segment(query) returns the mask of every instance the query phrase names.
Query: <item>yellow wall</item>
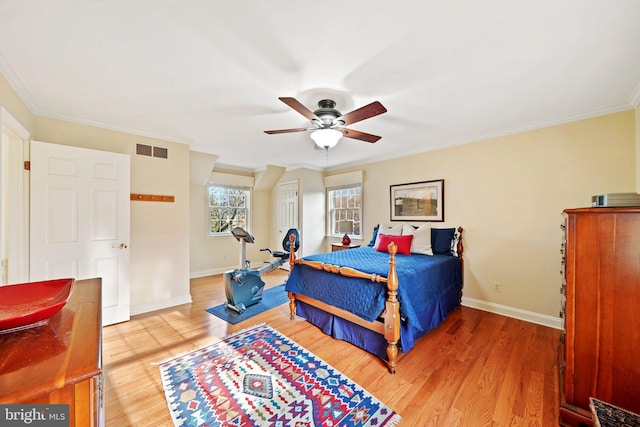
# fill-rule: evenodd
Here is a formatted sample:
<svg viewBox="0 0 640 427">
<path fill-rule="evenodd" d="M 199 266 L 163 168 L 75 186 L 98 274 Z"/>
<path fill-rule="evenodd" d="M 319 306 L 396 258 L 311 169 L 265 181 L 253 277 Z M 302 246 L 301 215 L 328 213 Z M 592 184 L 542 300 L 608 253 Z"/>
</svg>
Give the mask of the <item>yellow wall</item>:
<svg viewBox="0 0 640 427">
<path fill-rule="evenodd" d="M 242 244 L 230 235 L 224 236 L 212 236 L 208 234 L 209 220 L 209 214 L 207 204 L 207 189 L 211 176 L 212 171 L 240 176 L 257 178 L 251 197 L 251 218 L 248 230 L 253 236 L 255 240 L 254 244 L 246 244 L 246 260 L 251 261 L 251 268 L 261 268 L 265 262 L 273 259 L 267 251 L 260 252 L 261 248 L 269 247 L 269 238 L 271 217 L 269 207 L 270 186 L 262 185 L 266 171 L 254 173 L 250 172 L 226 169 L 216 166 L 217 156 L 209 154 L 191 151 L 190 156 L 191 161 L 190 172 L 191 177 L 190 188 L 191 197 L 190 212 L 190 277 L 199 277 L 217 274 L 234 269 L 240 268 Z"/>
<path fill-rule="evenodd" d="M 33 119 L 35 118 L 27 106 L 8 83 L 2 74 L 0 74 L 0 106 L 4 107 L 8 111 L 9 111 L 14 118 L 31 133 L 33 132 Z"/>
<path fill-rule="evenodd" d="M 189 294 L 189 214 L 190 204 L 189 181 L 189 149 L 187 145 L 161 140 L 54 119 L 35 116 L 33 139 L 47 142 L 128 154 L 131 158 L 131 193 L 169 195 L 175 196 L 175 203 L 145 202 L 131 201 L 130 287 L 132 312 L 135 313 L 176 301 L 183 301 Z M 135 154 L 136 143 L 167 148 L 169 158 L 163 159 Z"/>
<path fill-rule="evenodd" d="M 241 243 L 231 236 L 211 236 L 207 234 L 208 219 L 206 184 L 196 184 L 192 183 L 190 187 L 191 195 L 191 209 L 190 216 L 192 222 L 190 244 L 190 277 L 199 277 L 217 274 L 234 269 L 240 268 Z M 251 261 L 251 268 L 259 268 L 263 266 L 265 261 L 272 261 L 268 252 L 260 252 L 261 248 L 269 247 L 274 250 L 281 250 L 281 246 L 270 246 L 270 225 L 272 220 L 269 209 L 270 201 L 270 192 L 252 190 L 251 210 L 252 214 L 250 232 L 255 240 L 255 244 L 246 244 L 246 259 Z"/>
<path fill-rule="evenodd" d="M 7 109 L 31 134 L 32 139 L 42 141 L 127 154 L 131 155 L 131 193 L 175 195 L 175 203 L 131 202 L 130 278 L 131 310 L 134 314 L 190 301 L 189 274 L 189 151 L 187 145 L 53 119 L 34 115 L 0 74 L 0 105 Z M 135 155 L 135 143 L 169 148 L 168 160 Z"/>
<path fill-rule="evenodd" d="M 562 209 L 589 205 L 591 196 L 599 193 L 637 191 L 640 187 L 640 176 L 636 172 L 640 164 L 640 107 L 628 111 L 362 166 L 354 169 L 363 169 L 364 230 L 371 230 L 377 222 L 389 224 L 389 185 L 445 178 L 445 223 L 433 226 L 463 226 L 465 230 L 465 298 L 557 318 L 560 304 L 560 224 Z M 199 268 L 211 268 L 210 257 L 215 258 L 214 268 L 224 269 L 237 264 L 238 244 L 234 239 L 192 244 L 190 253 L 190 221 L 205 221 L 204 186 L 189 186 L 189 155 L 187 146 L 33 115 L 0 75 L 0 103 L 32 133 L 33 139 L 132 154 L 132 192 L 176 195 L 176 204 L 132 202 L 131 222 L 132 238 L 131 280 L 132 304 L 140 309 L 174 301 L 188 292 L 188 275 Z M 279 182 L 299 179 L 301 192 L 310 191 L 301 198 L 300 215 L 301 227 L 311 231 L 303 234 L 303 253 L 308 254 L 327 249 L 328 242 L 321 240 L 324 229 L 324 205 L 322 199 L 322 173 L 308 170 L 295 170 L 284 173 Z M 271 248 L 280 249 L 275 222 L 277 216 L 277 185 L 269 192 L 256 192 L 254 208 L 254 233 L 257 240 L 269 239 Z M 133 155 L 136 142 L 170 148 L 168 161 Z M 502 292 L 493 292 L 493 282 L 501 282 Z M 393 144 L 392 137 L 379 142 Z"/>
<path fill-rule="evenodd" d="M 445 179 L 445 223 L 432 223 L 433 226 L 464 226 L 465 281 L 464 296 L 475 301 L 556 317 L 560 308 L 560 276 L 561 212 L 566 208 L 590 206 L 591 195 L 609 192 L 629 192 L 635 189 L 635 151 L 634 110 L 623 112 L 459 146 L 371 164 L 356 169 L 364 169 L 363 199 L 364 230 L 372 230 L 375 223 L 391 224 L 389 214 L 389 185 L 437 179 Z M 493 282 L 501 283 L 502 292 L 493 291 Z M 367 236 L 362 243 L 368 244 Z"/>
</svg>

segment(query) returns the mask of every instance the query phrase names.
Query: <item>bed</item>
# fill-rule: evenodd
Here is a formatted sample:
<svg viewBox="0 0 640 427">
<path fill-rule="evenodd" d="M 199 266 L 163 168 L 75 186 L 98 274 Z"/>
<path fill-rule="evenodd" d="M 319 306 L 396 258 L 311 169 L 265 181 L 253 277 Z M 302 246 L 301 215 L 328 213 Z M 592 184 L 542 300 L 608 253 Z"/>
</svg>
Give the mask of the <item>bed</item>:
<svg viewBox="0 0 640 427">
<path fill-rule="evenodd" d="M 409 252 L 401 236 L 375 235 L 368 246 L 335 252 L 312 255 L 297 259 L 294 252 L 290 253 L 290 273 L 285 286 L 289 296 L 291 319 L 297 314 L 335 338 L 347 341 L 385 360 L 389 373 L 395 373 L 399 352 L 406 353 L 412 349 L 416 340 L 441 323 L 453 309 L 460 305 L 463 283 L 463 260 L 462 227 L 441 229 L 430 229 L 433 255 Z M 375 239 L 384 238 L 383 250 Z"/>
</svg>

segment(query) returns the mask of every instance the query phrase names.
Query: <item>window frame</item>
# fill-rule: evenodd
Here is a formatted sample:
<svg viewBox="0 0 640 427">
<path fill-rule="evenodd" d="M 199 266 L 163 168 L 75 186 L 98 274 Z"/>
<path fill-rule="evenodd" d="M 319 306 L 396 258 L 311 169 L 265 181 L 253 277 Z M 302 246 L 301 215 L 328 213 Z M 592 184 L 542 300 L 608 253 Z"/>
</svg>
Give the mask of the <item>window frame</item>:
<svg viewBox="0 0 640 427">
<path fill-rule="evenodd" d="M 208 184 L 206 188 L 206 203 L 205 205 L 207 213 L 206 217 L 207 225 L 207 235 L 211 237 L 224 236 L 230 236 L 232 228 L 239 226 L 243 228 L 250 233 L 251 231 L 251 216 L 252 194 L 252 188 L 244 186 L 232 185 L 217 183 L 213 182 Z M 244 224 L 235 223 L 231 225 L 228 231 L 213 231 L 212 222 L 212 209 L 214 209 L 211 204 L 211 188 L 218 188 L 228 190 L 239 190 L 245 192 L 245 219 Z"/>
<path fill-rule="evenodd" d="M 362 239 L 362 235 L 363 219 L 362 215 L 363 209 L 363 187 L 361 182 L 352 182 L 352 183 L 328 186 L 325 188 L 326 202 L 326 236 L 340 238 L 346 233 L 338 232 L 334 232 L 336 222 L 346 219 L 336 219 L 334 215 L 336 209 L 350 209 L 358 211 L 355 215 L 359 216 L 359 233 L 355 232 L 358 227 L 354 227 L 354 233 L 348 233 L 351 238 Z M 334 191 L 356 188 L 359 189 L 359 205 L 356 207 L 343 207 L 335 208 L 333 204 L 335 197 L 331 195 Z"/>
</svg>

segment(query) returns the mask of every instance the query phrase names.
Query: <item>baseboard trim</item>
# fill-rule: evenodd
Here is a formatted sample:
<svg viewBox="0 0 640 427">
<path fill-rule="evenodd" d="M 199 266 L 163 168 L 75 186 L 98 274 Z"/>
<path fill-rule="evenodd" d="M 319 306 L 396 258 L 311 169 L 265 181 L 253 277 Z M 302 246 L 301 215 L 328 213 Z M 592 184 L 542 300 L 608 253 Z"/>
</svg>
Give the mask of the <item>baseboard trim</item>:
<svg viewBox="0 0 640 427">
<path fill-rule="evenodd" d="M 130 312 L 131 316 L 172 307 L 184 304 L 188 304 L 192 302 L 191 294 L 186 294 L 178 297 L 156 301 L 151 302 L 137 305 L 131 305 Z"/>
<path fill-rule="evenodd" d="M 191 279 L 209 276 L 220 274 L 234 269 L 238 267 L 229 266 L 231 267 L 226 267 L 215 269 L 211 269 L 192 272 L 190 273 L 190 277 Z"/>
<path fill-rule="evenodd" d="M 489 302 L 466 297 L 462 296 L 462 305 L 467 307 L 474 308 L 493 313 L 498 314 L 517 319 L 561 330 L 564 329 L 563 324 L 563 319 L 556 317 L 541 314 L 511 307 Z"/>
</svg>

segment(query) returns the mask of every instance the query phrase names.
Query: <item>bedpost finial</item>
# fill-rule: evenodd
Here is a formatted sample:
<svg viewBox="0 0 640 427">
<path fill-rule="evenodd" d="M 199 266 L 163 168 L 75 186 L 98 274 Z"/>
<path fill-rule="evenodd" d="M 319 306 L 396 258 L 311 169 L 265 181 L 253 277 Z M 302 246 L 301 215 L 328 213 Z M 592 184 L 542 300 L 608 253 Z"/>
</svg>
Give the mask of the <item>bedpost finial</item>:
<svg viewBox="0 0 640 427">
<path fill-rule="evenodd" d="M 397 252 L 397 245 L 393 242 L 391 242 L 388 246 L 388 252 L 391 254 L 395 255 Z"/>
</svg>

